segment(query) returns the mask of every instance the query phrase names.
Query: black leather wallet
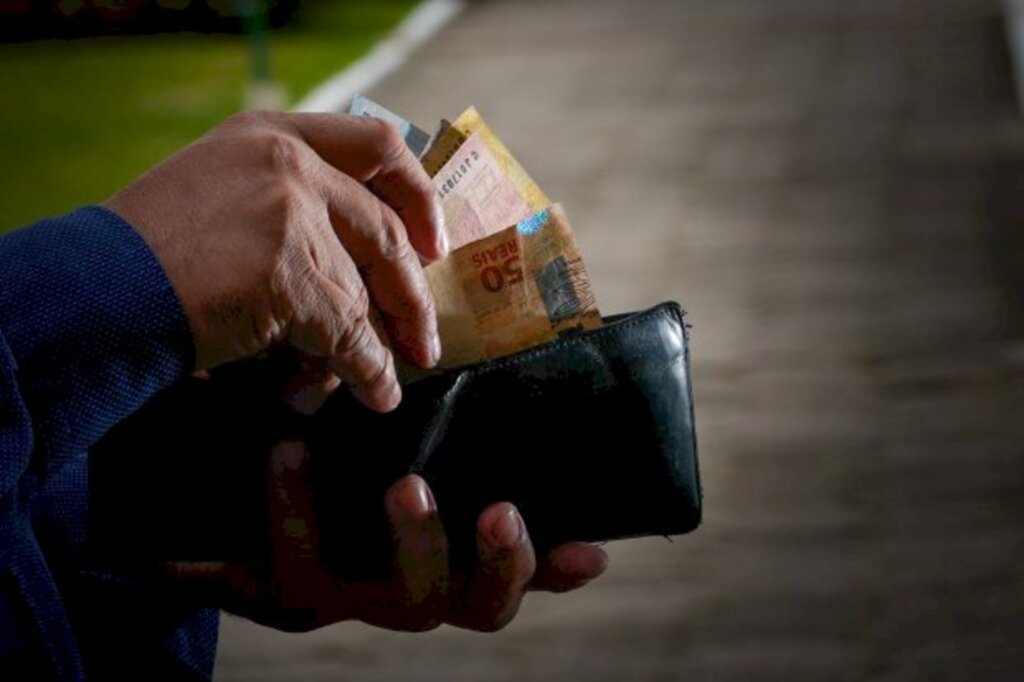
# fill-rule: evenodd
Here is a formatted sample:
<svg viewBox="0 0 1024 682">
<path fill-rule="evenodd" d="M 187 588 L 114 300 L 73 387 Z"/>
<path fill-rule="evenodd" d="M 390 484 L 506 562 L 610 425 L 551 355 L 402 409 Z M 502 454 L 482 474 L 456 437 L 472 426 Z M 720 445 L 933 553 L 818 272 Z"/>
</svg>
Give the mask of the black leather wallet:
<svg viewBox="0 0 1024 682">
<path fill-rule="evenodd" d="M 283 410 L 267 390 L 258 368 L 237 366 L 208 381 L 188 380 L 167 390 L 113 430 L 90 452 L 90 546 L 98 559 L 255 560 L 266 551 L 264 457 L 273 443 L 283 438 L 303 438 L 312 452 L 311 485 L 315 491 L 323 560 L 338 574 L 355 580 L 387 575 L 391 549 L 383 503 L 384 491 L 400 476 L 415 471 L 429 482 L 449 538 L 452 566 L 466 568 L 475 556 L 475 522 L 482 509 L 498 500 L 516 504 L 539 551 L 569 540 L 599 541 L 647 535 L 671 535 L 692 531 L 701 521 L 701 502 L 685 322 L 679 305 L 666 303 L 643 312 L 606 318 L 605 325 L 506 357 L 438 373 L 405 385 L 401 406 L 385 416 L 370 411 L 340 390 L 314 415 L 305 419 Z"/>
</svg>

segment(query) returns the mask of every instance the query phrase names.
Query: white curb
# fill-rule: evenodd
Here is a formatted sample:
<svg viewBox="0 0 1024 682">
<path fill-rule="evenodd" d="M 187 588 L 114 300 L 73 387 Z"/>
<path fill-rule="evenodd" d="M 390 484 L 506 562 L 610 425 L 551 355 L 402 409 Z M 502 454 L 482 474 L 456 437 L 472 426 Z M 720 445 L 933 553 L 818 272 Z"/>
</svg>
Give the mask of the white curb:
<svg viewBox="0 0 1024 682">
<path fill-rule="evenodd" d="M 426 0 L 419 4 L 391 34 L 372 49 L 370 53 L 315 88 L 293 107 L 292 111 L 305 112 L 341 111 L 346 108 L 353 94 L 367 90 L 402 65 L 412 53 L 434 35 L 464 8 L 464 0 Z"/>
<path fill-rule="evenodd" d="M 1024 0 L 1004 0 L 1005 24 L 1018 103 L 1018 113 L 1024 113 Z"/>
</svg>

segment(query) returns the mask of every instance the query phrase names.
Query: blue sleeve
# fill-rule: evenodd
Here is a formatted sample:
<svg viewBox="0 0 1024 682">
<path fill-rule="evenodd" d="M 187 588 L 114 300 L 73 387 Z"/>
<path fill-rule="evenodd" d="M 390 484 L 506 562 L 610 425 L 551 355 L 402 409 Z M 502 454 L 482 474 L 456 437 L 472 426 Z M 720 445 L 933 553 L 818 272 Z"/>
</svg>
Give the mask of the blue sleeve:
<svg viewBox="0 0 1024 682">
<path fill-rule="evenodd" d="M 9 491 L 26 467 L 45 476 L 75 454 L 84 451 L 115 423 L 135 410 L 149 397 L 189 371 L 194 363 L 194 348 L 187 320 L 171 285 L 153 254 L 139 235 L 115 213 L 100 207 L 87 207 L 61 217 L 46 220 L 0 238 L 0 378 L 4 400 L 0 422 L 0 496 Z M 37 461 L 28 462 L 29 451 Z"/>
<path fill-rule="evenodd" d="M 189 372 L 194 362 L 193 343 L 185 315 L 169 280 L 142 238 L 113 212 L 93 206 L 0 237 L 0 670 L 26 668 L 62 679 L 84 678 L 83 659 L 95 668 L 98 654 L 76 642 L 74 621 L 87 628 L 88 618 L 111 614 L 109 599 L 86 614 L 80 604 L 86 595 L 76 558 L 85 534 L 86 450 L 117 422 L 136 410 L 152 395 Z M 125 626 L 167 637 L 177 659 L 195 669 L 199 678 L 208 679 L 216 633 L 216 611 L 193 612 L 159 627 L 164 612 L 123 617 Z M 63 595 L 69 595 L 77 617 L 72 619 Z"/>
</svg>

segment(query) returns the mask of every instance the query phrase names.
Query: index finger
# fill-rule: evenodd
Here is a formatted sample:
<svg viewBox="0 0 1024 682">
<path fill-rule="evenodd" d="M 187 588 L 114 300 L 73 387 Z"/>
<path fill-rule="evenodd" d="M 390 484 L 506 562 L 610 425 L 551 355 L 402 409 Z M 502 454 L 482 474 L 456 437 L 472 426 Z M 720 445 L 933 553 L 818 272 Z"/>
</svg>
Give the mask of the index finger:
<svg viewBox="0 0 1024 682">
<path fill-rule="evenodd" d="M 443 213 L 431 180 L 407 146 L 398 128 L 389 123 L 369 117 L 360 117 L 337 114 L 299 113 L 288 115 L 288 121 L 307 144 L 330 165 L 364 184 L 399 215 L 406 228 L 411 244 L 424 259 L 431 261 L 447 255 L 448 245 Z"/>
</svg>

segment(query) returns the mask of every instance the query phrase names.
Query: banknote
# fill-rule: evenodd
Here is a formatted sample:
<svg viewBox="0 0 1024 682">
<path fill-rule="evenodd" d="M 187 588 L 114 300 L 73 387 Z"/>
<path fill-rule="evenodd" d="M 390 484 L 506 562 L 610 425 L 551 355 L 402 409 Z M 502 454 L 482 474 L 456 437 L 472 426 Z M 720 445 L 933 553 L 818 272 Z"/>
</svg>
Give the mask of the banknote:
<svg viewBox="0 0 1024 682">
<path fill-rule="evenodd" d="M 475 133 L 479 133 L 498 160 L 504 172 L 516 186 L 527 203 L 536 211 L 550 206 L 552 202 L 518 162 L 507 148 L 486 123 L 474 107 L 469 107 L 452 123 L 452 127 L 468 137 Z"/>
<path fill-rule="evenodd" d="M 451 123 L 449 127 L 441 129 L 428 150 L 422 155 L 421 162 L 428 174 L 434 177 L 452 160 L 458 149 L 474 134 L 478 135 L 497 161 L 499 167 L 533 211 L 538 211 L 550 205 L 551 201 L 525 170 L 482 118 L 474 107 L 470 107 Z"/>
<path fill-rule="evenodd" d="M 430 142 L 431 137 L 428 133 L 414 125 L 404 118 L 361 94 L 355 94 L 352 99 L 348 113 L 352 115 L 373 117 L 391 123 L 397 127 L 404 137 L 407 145 L 416 156 L 420 157 Z"/>
<path fill-rule="evenodd" d="M 483 238 L 498 230 L 521 221 L 536 211 L 521 194 L 518 187 L 505 173 L 501 164 L 478 131 L 467 138 L 433 178 L 436 191 L 444 212 L 449 242 L 453 249 Z"/>
<path fill-rule="evenodd" d="M 559 204 L 538 212 L 515 224 L 455 250 L 447 257 L 426 267 L 425 272 L 434 297 L 442 346 L 441 367 L 451 367 L 509 354 L 557 338 L 572 331 L 600 327 L 601 319 L 590 283 L 564 211 Z"/>
<path fill-rule="evenodd" d="M 472 106 L 448 126 L 442 126 L 421 161 L 433 179 L 446 216 L 449 240 L 456 248 L 517 222 L 537 211 L 549 206 L 551 202 Z"/>
<path fill-rule="evenodd" d="M 351 112 L 391 120 L 404 131 L 414 129 L 429 141 L 419 159 L 431 177 L 445 215 L 451 254 L 424 269 L 435 303 L 442 346 L 441 369 L 514 353 L 575 331 L 600 327 L 601 319 L 585 268 L 563 207 L 552 203 L 472 106 L 451 122 L 443 119 L 432 137 L 394 113 L 364 97 L 354 97 Z M 400 362 L 399 373 L 407 381 L 423 374 Z"/>
</svg>

